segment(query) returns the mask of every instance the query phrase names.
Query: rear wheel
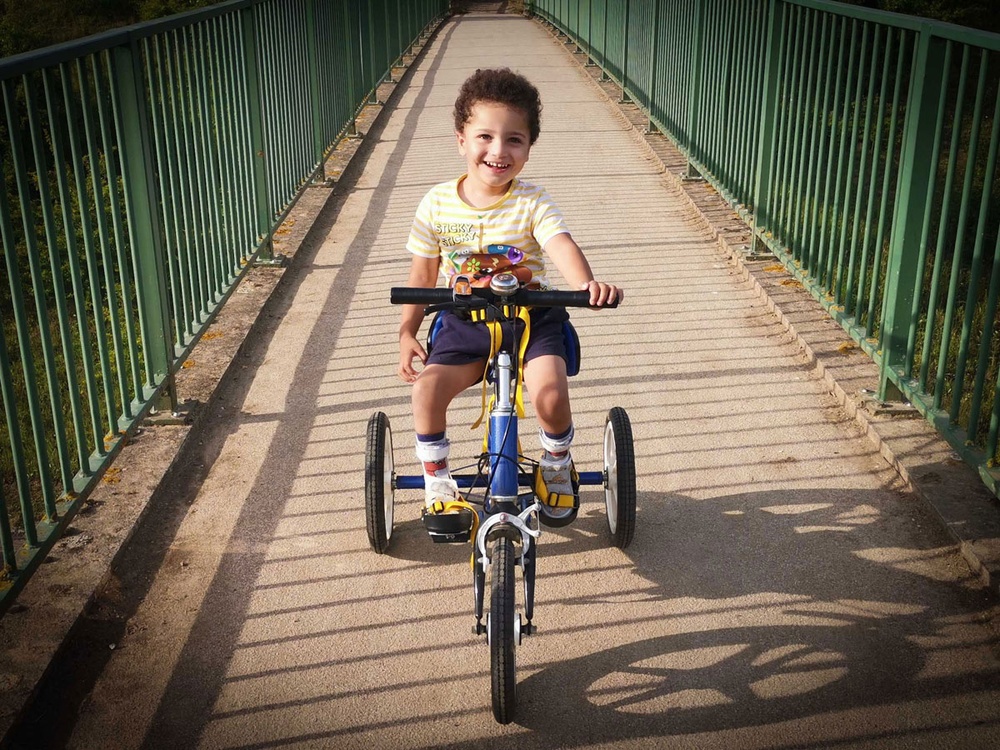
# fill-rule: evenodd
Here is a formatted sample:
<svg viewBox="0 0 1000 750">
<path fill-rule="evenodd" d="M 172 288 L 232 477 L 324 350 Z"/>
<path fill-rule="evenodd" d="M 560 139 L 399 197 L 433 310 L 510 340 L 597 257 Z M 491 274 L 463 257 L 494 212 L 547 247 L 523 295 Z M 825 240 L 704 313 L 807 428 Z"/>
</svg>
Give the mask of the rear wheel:
<svg viewBox="0 0 1000 750">
<path fill-rule="evenodd" d="M 516 560 L 513 542 L 509 539 L 501 537 L 494 542 L 492 553 L 492 574 L 491 606 L 489 616 L 489 638 L 491 655 L 492 703 L 494 716 L 497 722 L 505 724 L 512 720 L 516 704 L 515 648 L 517 637 L 515 626 L 516 622 L 515 603 L 514 570 Z"/>
<path fill-rule="evenodd" d="M 604 439 L 604 456 L 605 494 L 608 526 L 614 546 L 625 549 L 633 539 L 636 517 L 636 480 L 632 432 L 629 419 L 625 410 L 619 407 L 614 407 L 609 412 L 606 424 Z"/>
<path fill-rule="evenodd" d="M 391 539 L 394 511 L 394 466 L 390 424 L 387 416 L 381 412 L 377 412 L 369 419 L 367 431 L 365 480 L 366 524 L 369 541 L 375 552 L 382 554 L 387 550 Z"/>
</svg>

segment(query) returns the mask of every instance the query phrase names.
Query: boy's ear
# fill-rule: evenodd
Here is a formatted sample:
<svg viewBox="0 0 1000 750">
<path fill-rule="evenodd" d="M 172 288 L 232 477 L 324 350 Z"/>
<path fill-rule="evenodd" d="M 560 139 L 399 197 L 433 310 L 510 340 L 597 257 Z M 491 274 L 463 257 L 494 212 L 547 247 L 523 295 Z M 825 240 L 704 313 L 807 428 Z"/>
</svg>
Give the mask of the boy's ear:
<svg viewBox="0 0 1000 750">
<path fill-rule="evenodd" d="M 465 137 L 463 132 L 459 130 L 455 131 L 456 140 L 460 154 L 464 156 L 465 154 Z"/>
</svg>

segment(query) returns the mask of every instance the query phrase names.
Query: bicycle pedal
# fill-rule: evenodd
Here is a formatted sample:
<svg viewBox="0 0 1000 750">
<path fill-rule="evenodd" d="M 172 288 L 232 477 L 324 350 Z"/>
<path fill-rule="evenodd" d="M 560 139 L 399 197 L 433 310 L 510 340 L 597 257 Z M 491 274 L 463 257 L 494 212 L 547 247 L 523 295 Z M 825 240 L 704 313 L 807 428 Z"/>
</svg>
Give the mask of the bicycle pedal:
<svg viewBox="0 0 1000 750">
<path fill-rule="evenodd" d="M 422 521 L 433 542 L 438 543 L 465 543 L 469 542 L 474 521 L 474 515 L 471 510 L 463 509 L 456 513 L 445 513 L 441 514 L 427 513 L 426 508 L 422 514 Z"/>
</svg>

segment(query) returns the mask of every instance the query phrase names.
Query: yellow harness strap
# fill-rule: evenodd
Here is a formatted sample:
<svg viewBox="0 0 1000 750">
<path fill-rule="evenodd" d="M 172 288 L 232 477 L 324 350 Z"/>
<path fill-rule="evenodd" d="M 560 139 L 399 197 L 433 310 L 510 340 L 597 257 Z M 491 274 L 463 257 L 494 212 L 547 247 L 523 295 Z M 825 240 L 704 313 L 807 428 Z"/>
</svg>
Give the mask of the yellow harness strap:
<svg viewBox="0 0 1000 750">
<path fill-rule="evenodd" d="M 536 466 L 534 477 L 534 490 L 537 497 L 545 504 L 551 507 L 562 508 L 569 508 L 576 507 L 577 500 L 574 494 L 567 495 L 549 491 L 539 466 Z M 579 482 L 579 476 L 574 466 L 571 473 L 571 480 L 575 489 Z"/>
<path fill-rule="evenodd" d="M 517 318 L 524 320 L 525 327 L 520 342 L 518 356 L 518 368 L 515 383 L 514 397 L 517 416 L 521 418 L 525 417 L 522 383 L 524 357 L 529 340 L 531 326 L 529 309 L 525 307 L 517 308 Z M 487 366 L 499 350 L 502 340 L 502 333 L 500 321 L 486 320 L 486 311 L 474 310 L 472 314 L 472 320 L 476 322 L 485 322 L 490 334 L 491 343 Z M 482 383 L 481 412 L 471 429 L 477 429 L 482 423 L 492 403 L 492 399 L 487 403 L 487 388 L 486 373 L 484 372 Z M 504 315 L 510 315 L 510 307 L 504 306 Z"/>
</svg>

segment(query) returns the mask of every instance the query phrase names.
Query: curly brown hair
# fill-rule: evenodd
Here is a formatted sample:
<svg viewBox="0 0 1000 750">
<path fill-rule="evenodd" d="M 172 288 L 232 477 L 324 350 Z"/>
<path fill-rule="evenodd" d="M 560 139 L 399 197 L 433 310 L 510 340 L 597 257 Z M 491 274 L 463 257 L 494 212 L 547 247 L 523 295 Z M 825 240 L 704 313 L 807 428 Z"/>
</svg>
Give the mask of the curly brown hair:
<svg viewBox="0 0 1000 750">
<path fill-rule="evenodd" d="M 527 78 L 507 68 L 479 69 L 463 83 L 455 103 L 454 114 L 455 129 L 460 131 L 472 116 L 472 107 L 479 102 L 497 103 L 521 110 L 528 119 L 530 143 L 534 144 L 539 136 L 542 106 L 538 90 Z"/>
</svg>

